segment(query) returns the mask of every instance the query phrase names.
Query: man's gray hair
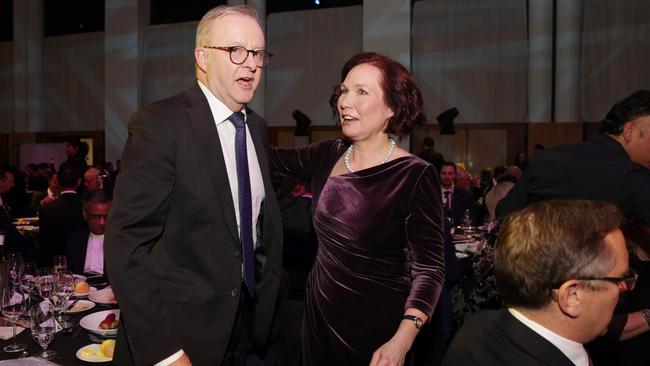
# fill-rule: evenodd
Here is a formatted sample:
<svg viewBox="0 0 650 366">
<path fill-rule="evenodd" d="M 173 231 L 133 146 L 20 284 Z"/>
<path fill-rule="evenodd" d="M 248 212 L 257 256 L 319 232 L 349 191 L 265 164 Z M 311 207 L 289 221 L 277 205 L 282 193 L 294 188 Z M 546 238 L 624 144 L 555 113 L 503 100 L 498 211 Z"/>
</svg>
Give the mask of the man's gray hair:
<svg viewBox="0 0 650 366">
<path fill-rule="evenodd" d="M 205 46 L 204 42 L 205 42 L 209 32 L 212 21 L 227 15 L 237 14 L 251 17 L 253 19 L 261 26 L 257 13 L 254 9 L 246 5 L 220 5 L 208 11 L 203 17 L 197 26 L 196 39 L 196 47 Z M 217 45 L 220 46 L 229 46 L 227 45 Z"/>
</svg>

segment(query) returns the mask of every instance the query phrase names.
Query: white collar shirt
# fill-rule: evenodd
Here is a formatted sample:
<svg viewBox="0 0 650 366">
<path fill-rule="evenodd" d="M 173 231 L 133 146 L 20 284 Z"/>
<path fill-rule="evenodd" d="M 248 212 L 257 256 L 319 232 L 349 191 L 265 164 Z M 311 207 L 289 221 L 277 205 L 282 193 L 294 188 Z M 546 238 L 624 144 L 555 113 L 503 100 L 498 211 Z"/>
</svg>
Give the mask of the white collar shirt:
<svg viewBox="0 0 650 366">
<path fill-rule="evenodd" d="M 448 196 L 449 202 L 449 206 L 451 209 L 451 203 L 453 200 L 453 196 L 454 186 L 453 184 L 448 188 L 441 186 L 441 194 L 443 206 L 445 206 L 447 198 L 446 192 L 449 192 Z"/>
<path fill-rule="evenodd" d="M 508 308 L 508 311 L 519 321 L 552 344 L 557 348 L 572 362 L 577 366 L 589 366 L 590 363 L 588 353 L 582 344 L 561 336 L 554 332 L 546 328 L 540 324 L 529 319 L 513 308 Z"/>
<path fill-rule="evenodd" d="M 219 138 L 221 145 L 234 206 L 236 219 L 239 233 L 240 219 L 239 208 L 238 187 L 235 144 L 236 130 L 234 126 L 228 119 L 233 113 L 229 108 L 213 95 L 211 91 L 199 81 L 197 81 L 200 87 L 207 99 L 217 128 Z M 251 186 L 251 196 L 253 220 L 252 227 L 252 237 L 257 247 L 257 225 L 262 203 L 265 197 L 264 184 L 254 144 L 247 123 L 246 128 L 246 139 L 247 153 Z M 247 119 L 245 108 L 241 110 Z"/>
<path fill-rule="evenodd" d="M 104 252 L 103 247 L 104 239 L 104 235 L 97 235 L 91 232 L 90 232 L 87 245 L 84 268 L 84 273 L 90 273 L 90 272 L 102 274 L 104 273 Z"/>
</svg>

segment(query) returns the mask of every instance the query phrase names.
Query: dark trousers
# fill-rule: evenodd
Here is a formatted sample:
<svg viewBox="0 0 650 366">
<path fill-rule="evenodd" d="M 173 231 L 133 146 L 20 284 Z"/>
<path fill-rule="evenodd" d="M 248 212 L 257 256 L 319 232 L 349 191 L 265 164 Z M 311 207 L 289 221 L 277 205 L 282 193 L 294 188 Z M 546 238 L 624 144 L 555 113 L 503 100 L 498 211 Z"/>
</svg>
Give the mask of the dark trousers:
<svg viewBox="0 0 650 366">
<path fill-rule="evenodd" d="M 221 365 L 224 366 L 280 366 L 279 358 L 273 347 L 269 348 L 264 345 L 255 345 L 252 340 L 251 333 L 252 325 L 254 321 L 253 317 L 254 301 L 250 296 L 244 286 L 242 286 L 238 311 L 224 359 Z"/>
</svg>

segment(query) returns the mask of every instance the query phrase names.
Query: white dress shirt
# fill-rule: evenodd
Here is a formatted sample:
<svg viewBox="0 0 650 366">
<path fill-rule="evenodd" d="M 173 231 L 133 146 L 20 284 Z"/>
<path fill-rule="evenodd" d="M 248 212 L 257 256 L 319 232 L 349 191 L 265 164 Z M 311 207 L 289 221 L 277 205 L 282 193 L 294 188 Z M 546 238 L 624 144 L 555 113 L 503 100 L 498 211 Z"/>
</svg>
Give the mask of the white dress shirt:
<svg viewBox="0 0 650 366">
<path fill-rule="evenodd" d="M 590 363 L 588 353 L 582 344 L 561 336 L 554 332 L 546 328 L 540 324 L 529 319 L 513 308 L 508 308 L 508 310 L 516 319 L 548 341 L 561 351 L 567 358 L 577 366 L 589 366 Z"/>
<path fill-rule="evenodd" d="M 91 232 L 88 239 L 86 254 L 84 268 L 84 273 L 92 272 L 102 274 L 104 273 L 104 252 L 103 247 L 104 239 L 104 235 L 97 235 Z"/>
<path fill-rule="evenodd" d="M 235 145 L 236 130 L 234 126 L 228 119 L 234 112 L 228 109 L 228 107 L 215 97 L 207 87 L 197 80 L 198 84 L 208 101 L 217 129 L 227 172 L 239 234 L 240 223 L 237 171 Z M 261 205 L 265 197 L 264 185 L 262 176 L 254 145 L 250 134 L 250 130 L 247 124 L 246 131 L 246 139 L 247 153 L 251 186 L 251 197 L 253 221 L 252 226 L 252 235 L 254 242 L 257 248 L 257 223 L 261 209 Z M 165 366 L 170 364 L 178 359 L 184 354 L 183 349 L 154 365 L 155 366 Z M 246 113 L 245 108 L 240 111 L 246 117 Z"/>
<path fill-rule="evenodd" d="M 197 81 L 200 87 L 207 99 L 215 121 L 224 158 L 233 201 L 238 228 L 238 233 L 240 224 L 237 171 L 235 145 L 236 130 L 234 126 L 228 119 L 233 112 L 219 100 L 199 81 Z M 250 134 L 250 130 L 247 124 L 246 133 L 246 141 L 249 171 L 251 185 L 252 211 L 252 237 L 257 247 L 257 222 L 260 212 L 262 203 L 265 197 L 264 184 L 255 148 Z M 243 108 L 241 111 L 246 117 L 246 112 Z"/>
</svg>

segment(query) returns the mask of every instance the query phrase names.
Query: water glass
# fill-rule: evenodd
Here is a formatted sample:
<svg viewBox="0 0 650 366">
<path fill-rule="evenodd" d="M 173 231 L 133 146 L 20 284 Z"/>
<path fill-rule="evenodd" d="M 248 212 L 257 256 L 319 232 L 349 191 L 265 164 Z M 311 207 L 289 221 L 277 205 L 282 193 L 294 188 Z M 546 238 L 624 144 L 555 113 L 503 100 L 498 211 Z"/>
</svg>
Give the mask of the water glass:
<svg viewBox="0 0 650 366">
<path fill-rule="evenodd" d="M 55 274 L 61 272 L 66 272 L 67 270 L 67 260 L 65 255 L 57 255 L 53 257 L 53 274 Z"/>
<path fill-rule="evenodd" d="M 60 272 L 53 275 L 54 281 L 54 292 L 50 299 L 58 312 L 57 319 L 60 325 L 64 328 L 74 327 L 75 323 L 70 321 L 68 317 L 62 312 L 66 309 L 68 302 L 75 292 L 75 278 L 71 272 Z"/>
<path fill-rule="evenodd" d="M 30 320 L 32 336 L 35 341 L 43 350 L 38 356 L 47 360 L 56 356 L 56 352 L 52 350 L 47 350 L 48 345 L 50 344 L 55 337 L 55 320 L 52 306 L 48 303 L 44 303 L 42 304 L 37 304 L 30 308 Z"/>
<path fill-rule="evenodd" d="M 4 352 L 19 352 L 27 348 L 25 345 L 16 342 L 16 322 L 19 318 L 26 310 L 25 305 L 26 304 L 24 295 L 19 287 L 8 287 L 3 289 L 0 301 L 3 315 L 12 322 L 13 330 L 13 343 L 4 347 Z"/>
</svg>

